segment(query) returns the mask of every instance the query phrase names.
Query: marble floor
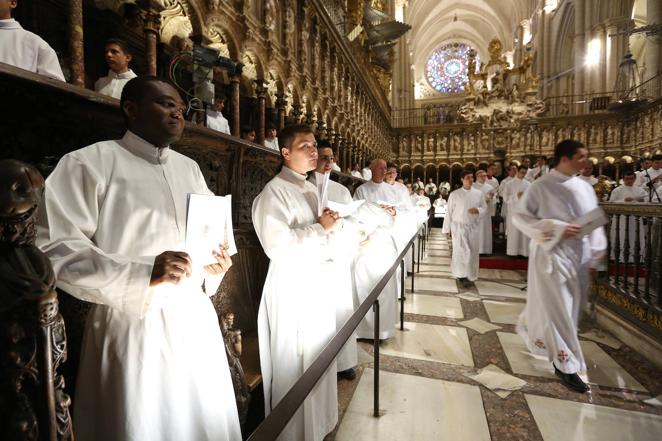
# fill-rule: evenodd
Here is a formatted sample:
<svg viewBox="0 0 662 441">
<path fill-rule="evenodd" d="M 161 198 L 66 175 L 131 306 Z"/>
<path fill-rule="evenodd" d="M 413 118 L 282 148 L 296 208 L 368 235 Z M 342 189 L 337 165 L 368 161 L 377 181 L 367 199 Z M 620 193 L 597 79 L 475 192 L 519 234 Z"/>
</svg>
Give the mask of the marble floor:
<svg viewBox="0 0 662 441">
<path fill-rule="evenodd" d="M 580 340 L 587 364 L 586 378 L 592 388 L 588 394 L 577 394 L 566 389 L 554 375 L 550 362 L 531 355 L 514 328 L 526 302 L 526 271 L 482 269 L 474 286 L 460 289 L 450 274 L 450 249 L 448 241 L 438 230 L 433 230 L 412 291 L 410 278 L 406 278 L 406 291 L 404 331 L 397 330 L 394 338 L 380 344 L 380 392 L 379 417 L 373 417 L 373 396 L 374 352 L 372 342 L 359 341 L 359 364 L 355 381 L 338 381 L 339 407 L 339 425 L 324 441 L 459 440 L 474 441 L 635 441 L 662 440 L 662 406 L 646 403 L 662 393 L 662 372 L 614 337 L 602 332 L 596 324 L 586 319 L 580 325 Z M 515 386 L 502 390 L 484 379 L 495 377 Z"/>
</svg>

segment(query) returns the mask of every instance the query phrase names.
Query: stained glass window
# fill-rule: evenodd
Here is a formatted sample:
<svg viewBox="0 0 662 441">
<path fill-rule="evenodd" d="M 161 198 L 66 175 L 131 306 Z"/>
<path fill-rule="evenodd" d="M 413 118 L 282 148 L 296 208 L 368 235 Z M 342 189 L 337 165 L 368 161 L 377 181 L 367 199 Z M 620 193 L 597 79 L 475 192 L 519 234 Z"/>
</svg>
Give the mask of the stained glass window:
<svg viewBox="0 0 662 441">
<path fill-rule="evenodd" d="M 472 48 L 462 43 L 450 43 L 440 47 L 434 51 L 428 60 L 426 66 L 426 78 L 431 87 L 440 92 L 446 94 L 462 93 L 468 77 L 468 62 L 469 58 L 468 53 Z M 476 67 L 480 66 L 480 61 L 478 55 L 476 55 Z"/>
</svg>

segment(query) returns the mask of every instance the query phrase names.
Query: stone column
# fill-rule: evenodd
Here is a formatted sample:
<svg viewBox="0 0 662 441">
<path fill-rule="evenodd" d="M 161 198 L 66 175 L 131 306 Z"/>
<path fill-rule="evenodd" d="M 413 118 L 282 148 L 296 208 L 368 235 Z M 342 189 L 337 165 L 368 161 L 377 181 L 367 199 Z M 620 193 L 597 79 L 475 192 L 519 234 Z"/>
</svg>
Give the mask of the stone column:
<svg viewBox="0 0 662 441">
<path fill-rule="evenodd" d="M 145 37 L 145 53 L 147 68 L 146 74 L 156 76 L 157 74 L 157 49 L 158 35 L 160 27 L 160 14 L 150 9 L 150 10 L 143 10 L 143 30 Z"/>
<path fill-rule="evenodd" d="M 585 0 L 575 0 L 575 25 L 574 48 L 574 53 L 575 57 L 574 64 L 574 89 L 573 93 L 576 95 L 581 95 L 584 91 L 584 79 L 585 71 L 584 67 L 585 55 L 586 50 L 585 45 L 584 27 L 585 21 L 584 17 L 585 7 Z"/>
<path fill-rule="evenodd" d="M 236 75 L 231 77 L 230 78 L 230 109 L 231 107 L 230 124 L 231 134 L 236 137 L 240 137 L 240 81 L 241 77 Z"/>
<path fill-rule="evenodd" d="M 293 104 L 291 114 L 295 125 L 296 124 L 300 124 L 301 122 L 302 110 L 302 106 L 299 104 Z"/>
<path fill-rule="evenodd" d="M 596 91 L 603 92 L 608 91 L 606 78 L 606 74 L 608 69 L 607 62 L 607 54 L 606 47 L 607 41 L 606 30 L 604 26 L 600 26 L 596 32 L 596 38 L 598 38 L 600 42 L 600 58 L 598 67 L 597 72 L 597 84 L 598 90 Z"/>
<path fill-rule="evenodd" d="M 264 80 L 256 80 L 256 92 L 258 108 L 258 116 L 257 139 L 257 143 L 261 145 L 263 144 L 265 137 L 265 130 L 266 108 L 266 97 L 267 91 Z"/>
<path fill-rule="evenodd" d="M 276 97 L 277 119 L 278 129 L 280 132 L 285 126 L 285 110 L 287 102 L 284 97 L 284 94 L 277 94 Z"/>
<path fill-rule="evenodd" d="M 72 84 L 81 87 L 85 87 L 84 51 L 83 42 L 84 37 L 83 32 L 83 0 L 69 0 L 68 18 L 69 22 L 69 36 L 70 68 L 71 76 L 70 80 Z"/>
<path fill-rule="evenodd" d="M 645 57 L 646 69 L 643 81 L 653 77 L 662 70 L 660 60 L 662 48 L 662 35 L 658 34 L 646 38 L 645 49 Z M 662 23 L 662 2 L 659 0 L 647 0 L 647 22 L 650 24 L 658 24 Z"/>
</svg>

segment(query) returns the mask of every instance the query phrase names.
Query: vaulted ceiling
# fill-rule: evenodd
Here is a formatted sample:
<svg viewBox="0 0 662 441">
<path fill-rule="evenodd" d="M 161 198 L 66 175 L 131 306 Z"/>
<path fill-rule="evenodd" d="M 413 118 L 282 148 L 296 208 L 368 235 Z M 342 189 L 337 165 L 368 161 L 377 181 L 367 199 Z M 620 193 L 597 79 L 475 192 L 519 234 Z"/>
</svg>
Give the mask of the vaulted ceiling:
<svg viewBox="0 0 662 441">
<path fill-rule="evenodd" d="M 481 59 L 489 59 L 487 48 L 490 40 L 497 36 L 502 42 L 504 51 L 512 50 L 514 32 L 519 23 L 530 16 L 536 0 L 409 0 L 405 15 L 405 22 L 411 25 L 412 29 L 408 35 L 411 61 L 414 66 L 414 77 L 416 81 L 422 78 L 426 61 L 431 53 L 445 42 L 456 41 L 465 43 L 477 49 Z"/>
</svg>

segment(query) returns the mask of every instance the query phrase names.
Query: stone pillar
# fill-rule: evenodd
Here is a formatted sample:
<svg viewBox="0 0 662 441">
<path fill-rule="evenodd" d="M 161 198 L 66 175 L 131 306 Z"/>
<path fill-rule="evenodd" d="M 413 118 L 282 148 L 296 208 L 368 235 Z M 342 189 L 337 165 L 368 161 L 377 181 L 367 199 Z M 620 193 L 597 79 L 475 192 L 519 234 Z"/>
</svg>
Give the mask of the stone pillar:
<svg viewBox="0 0 662 441">
<path fill-rule="evenodd" d="M 235 75 L 230 78 L 230 106 L 231 110 L 230 121 L 230 126 L 231 134 L 236 137 L 240 137 L 240 81 L 241 77 Z"/>
<path fill-rule="evenodd" d="M 301 123 L 302 111 L 302 106 L 299 104 L 293 104 L 292 109 L 291 115 L 293 119 L 294 124 L 299 124 Z"/>
<path fill-rule="evenodd" d="M 574 64 L 574 89 L 573 94 L 580 95 L 584 93 L 585 51 L 586 51 L 585 44 L 584 26 L 585 22 L 585 0 L 575 0 L 575 25 L 574 48 L 574 53 L 575 57 Z"/>
<path fill-rule="evenodd" d="M 660 60 L 662 48 L 662 35 L 658 34 L 646 38 L 645 49 L 645 59 L 646 69 L 643 81 L 653 77 L 662 70 L 662 64 Z M 647 0 L 647 20 L 648 24 L 658 24 L 662 23 L 662 2 L 659 0 Z"/>
<path fill-rule="evenodd" d="M 144 27 L 143 29 L 145 37 L 145 53 L 147 69 L 146 74 L 156 76 L 157 74 L 157 49 L 158 35 L 160 27 L 160 14 L 152 10 L 145 10 L 143 13 L 143 23 Z"/>
<path fill-rule="evenodd" d="M 258 116 L 257 139 L 257 143 L 261 145 L 263 144 L 265 137 L 266 104 L 266 97 L 267 91 L 264 80 L 256 80 L 256 92 L 258 108 Z"/>
<path fill-rule="evenodd" d="M 285 126 L 285 110 L 287 102 L 284 97 L 284 94 L 277 94 L 276 97 L 277 119 L 278 129 L 280 132 Z"/>
<path fill-rule="evenodd" d="M 83 31 L 83 0 L 69 0 L 68 18 L 69 22 L 69 36 L 70 68 L 71 76 L 70 80 L 72 84 L 81 87 L 85 87 L 84 51 L 83 42 L 84 38 Z"/>
<path fill-rule="evenodd" d="M 606 50 L 607 38 L 606 30 L 604 26 L 600 26 L 596 32 L 596 38 L 598 38 L 600 42 L 600 57 L 597 72 L 598 76 L 597 81 L 598 92 L 604 92 L 610 90 L 607 85 L 606 77 L 606 73 L 608 69 L 607 60 L 607 52 Z"/>
</svg>

